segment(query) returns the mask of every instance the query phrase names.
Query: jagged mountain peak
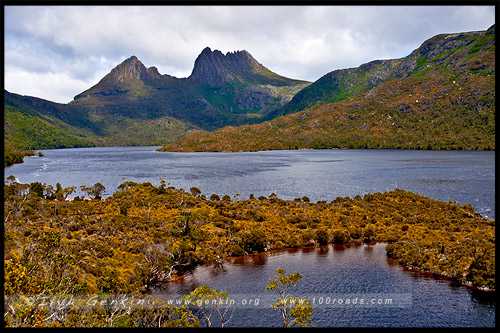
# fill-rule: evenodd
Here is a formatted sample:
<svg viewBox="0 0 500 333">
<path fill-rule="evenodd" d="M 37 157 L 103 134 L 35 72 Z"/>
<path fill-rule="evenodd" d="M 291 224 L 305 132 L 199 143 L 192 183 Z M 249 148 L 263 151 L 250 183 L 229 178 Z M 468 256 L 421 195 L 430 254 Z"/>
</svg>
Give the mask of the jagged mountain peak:
<svg viewBox="0 0 500 333">
<path fill-rule="evenodd" d="M 198 57 L 203 57 L 209 55 L 228 57 L 236 55 L 237 56 L 248 56 L 253 58 L 249 52 L 245 50 L 241 50 L 229 51 L 225 54 L 221 51 L 217 49 L 213 49 L 213 51 L 210 47 L 206 46 L 199 55 Z"/>
<path fill-rule="evenodd" d="M 202 51 L 199 56 L 211 54 L 213 52 L 211 48 L 207 46 L 208 47 L 205 47 Z"/>
<path fill-rule="evenodd" d="M 138 56 L 133 55 L 123 61 L 122 63 L 141 63 L 141 61 L 136 57 Z"/>
<path fill-rule="evenodd" d="M 162 75 L 159 72 L 157 67 L 156 66 L 152 66 L 148 68 L 147 69 L 148 74 L 149 74 L 154 77 L 158 77 Z"/>
<path fill-rule="evenodd" d="M 293 86 L 292 90 L 303 86 L 306 82 L 286 78 L 272 72 L 256 61 L 248 51 L 242 50 L 224 53 L 206 46 L 197 57 L 192 74 L 188 79 L 181 79 L 165 74 L 160 74 L 156 66 L 147 67 L 134 55 L 127 58 L 115 67 L 93 87 L 75 96 L 73 104 L 100 106 L 141 100 L 147 104 L 146 99 L 154 95 L 157 99 L 170 97 L 173 93 L 177 94 L 181 86 L 185 94 L 192 93 L 200 86 L 208 85 L 214 87 L 234 87 L 233 83 L 238 83 L 238 101 L 231 101 L 244 108 L 260 108 L 274 98 L 279 98 L 272 94 L 277 94 L 284 99 L 280 103 L 291 98 L 288 88 L 279 93 L 267 91 L 263 93 L 259 85 Z M 204 100 L 200 95 L 199 100 Z"/>
<path fill-rule="evenodd" d="M 127 94 L 138 95 L 144 95 L 145 93 L 144 85 L 143 81 L 156 78 L 161 76 L 155 67 L 146 68 L 146 67 L 134 54 L 123 61 L 115 67 L 94 86 L 74 97 L 74 101 L 71 103 L 93 103 L 94 99 L 88 97 L 97 96 L 114 96 Z"/>
<path fill-rule="evenodd" d="M 261 83 L 265 84 L 270 83 L 281 85 L 289 84 L 293 81 L 274 73 L 258 62 L 248 51 L 244 50 L 231 51 L 224 54 L 224 53 L 216 49 L 213 50 L 209 47 L 205 47 L 196 59 L 192 73 L 188 79 L 193 82 L 215 86 L 221 85 L 233 81 Z"/>
<path fill-rule="evenodd" d="M 148 74 L 148 70 L 144 64 L 135 56 L 131 56 L 115 67 L 111 71 L 104 79 L 106 79 L 119 82 L 123 82 L 136 79 L 140 80 L 145 78 Z"/>
<path fill-rule="evenodd" d="M 195 60 L 195 64 L 194 66 L 193 73 L 196 77 L 196 72 L 200 70 L 204 66 L 211 66 L 215 65 L 222 66 L 229 68 L 239 66 L 241 67 L 232 69 L 247 70 L 251 67 L 256 65 L 260 65 L 253 57 L 249 52 L 245 50 L 231 51 L 225 54 L 219 50 L 215 49 L 213 50 L 209 47 L 205 47 Z"/>
</svg>

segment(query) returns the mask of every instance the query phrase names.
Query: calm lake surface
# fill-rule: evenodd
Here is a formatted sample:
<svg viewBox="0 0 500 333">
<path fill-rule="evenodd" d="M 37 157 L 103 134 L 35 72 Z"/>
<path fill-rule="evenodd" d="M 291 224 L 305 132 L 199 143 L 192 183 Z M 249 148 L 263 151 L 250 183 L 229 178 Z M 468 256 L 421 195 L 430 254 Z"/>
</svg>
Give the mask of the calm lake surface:
<svg viewBox="0 0 500 333">
<path fill-rule="evenodd" d="M 365 245 L 354 247 L 331 246 L 324 248 L 292 250 L 271 254 L 262 254 L 237 258 L 231 263 L 226 264 L 224 272 L 210 267 L 198 267 L 191 275 L 187 275 L 182 281 L 169 284 L 164 290 L 156 290 L 155 294 L 168 299 L 177 299 L 174 295 L 187 293 L 202 284 L 227 291 L 236 302 L 229 326 L 280 326 L 280 315 L 267 305 L 272 303 L 273 295 L 265 290 L 266 282 L 274 276 L 276 268 L 283 267 L 288 272 L 299 272 L 303 277 L 299 286 L 291 290 L 291 294 L 308 297 L 313 303 L 313 326 L 407 326 L 418 327 L 495 326 L 495 302 L 478 295 L 466 288 L 453 286 L 447 281 L 434 279 L 404 271 L 385 256 L 385 245 L 377 244 L 372 246 Z M 392 304 L 360 306 L 361 298 L 367 302 L 392 299 Z M 333 306 L 333 299 L 342 300 L 344 304 Z M 352 305 L 354 298 L 358 296 L 358 305 Z M 352 300 L 350 305 L 345 304 L 347 299 Z M 259 304 L 255 306 L 255 299 L 259 299 Z M 325 304 L 330 296 L 330 305 Z M 248 302 L 243 307 L 243 300 Z M 323 297 L 322 305 L 319 298 Z"/>
<path fill-rule="evenodd" d="M 125 180 L 158 183 L 163 176 L 171 185 L 188 189 L 193 186 L 199 187 L 205 194 L 218 193 L 246 198 L 252 193 L 257 196 L 275 193 L 284 198 L 308 197 L 312 200 L 332 200 L 338 196 L 350 196 L 399 188 L 410 190 L 438 199 L 472 204 L 482 215 L 495 217 L 494 152 L 370 150 L 273 151 L 250 153 L 159 153 L 155 147 L 110 147 L 51 150 L 43 150 L 45 156 L 25 158 L 25 163 L 5 168 L 5 176 L 14 175 L 21 182 L 37 181 L 54 184 L 60 181 L 64 186 L 103 183 L 109 195 Z M 247 306 L 236 309 L 230 322 L 232 326 L 280 326 L 279 314 L 264 305 L 271 294 L 264 291 L 265 285 L 279 266 L 290 272 L 300 272 L 304 277 L 296 294 L 316 297 L 313 326 L 495 326 L 495 302 L 481 297 L 464 287 L 451 286 L 449 282 L 424 277 L 405 271 L 387 260 L 383 244 L 373 246 L 299 250 L 239 258 L 225 265 L 225 271 L 220 272 L 208 267 L 199 267 L 181 282 L 170 284 L 166 290 L 155 290 L 157 294 L 167 297 L 188 292 L 201 283 L 224 290 L 238 299 L 258 297 L 263 299 L 258 307 Z M 319 297 L 345 299 L 350 297 L 370 297 L 374 295 L 384 298 L 394 298 L 394 306 L 348 307 L 319 304 Z"/>
<path fill-rule="evenodd" d="M 43 150 L 45 157 L 25 157 L 25 163 L 5 168 L 5 176 L 14 175 L 22 182 L 38 181 L 53 184 L 60 182 L 63 186 L 103 183 L 109 195 L 125 180 L 158 183 L 163 176 L 171 185 L 189 190 L 192 186 L 198 187 L 206 194 L 216 193 L 247 198 L 252 193 L 257 196 L 275 193 L 286 199 L 307 196 L 312 200 L 332 200 L 339 196 L 351 196 L 400 188 L 409 190 L 442 200 L 452 200 L 462 203 L 470 203 L 482 214 L 489 217 L 495 217 L 494 159 L 495 152 L 433 151 L 378 150 L 324 150 L 274 151 L 243 153 L 164 153 L 155 151 L 159 147 L 107 147 L 52 150 Z"/>
</svg>

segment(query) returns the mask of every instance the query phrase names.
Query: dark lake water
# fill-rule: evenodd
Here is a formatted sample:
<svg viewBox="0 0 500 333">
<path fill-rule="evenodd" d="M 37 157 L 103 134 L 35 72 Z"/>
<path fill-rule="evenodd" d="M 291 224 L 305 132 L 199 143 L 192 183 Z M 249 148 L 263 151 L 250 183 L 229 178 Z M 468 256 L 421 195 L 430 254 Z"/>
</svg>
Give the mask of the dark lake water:
<svg viewBox="0 0 500 333">
<path fill-rule="evenodd" d="M 120 183 L 126 180 L 158 182 L 163 176 L 171 185 L 188 189 L 193 186 L 199 187 L 205 194 L 213 193 L 235 195 L 246 198 L 252 193 L 257 196 L 275 193 L 284 198 L 293 198 L 307 196 L 312 200 L 332 200 L 338 196 L 350 196 L 399 188 L 414 191 L 434 198 L 472 204 L 481 214 L 491 217 L 495 216 L 495 198 L 494 177 L 495 171 L 494 152 L 432 151 L 378 150 L 326 150 L 274 151 L 243 153 L 167 153 L 157 152 L 155 147 L 107 147 L 52 150 L 44 150 L 45 157 L 25 157 L 25 163 L 5 168 L 5 176 L 14 175 L 22 182 L 39 181 L 54 184 L 59 181 L 63 186 L 102 183 L 106 186 L 108 193 L 112 193 Z"/>
<path fill-rule="evenodd" d="M 5 176 L 14 175 L 21 182 L 37 181 L 54 184 L 60 181 L 64 186 L 103 183 L 110 194 L 125 180 L 158 182 L 163 176 L 171 185 L 188 189 L 193 186 L 199 187 L 205 194 L 218 193 L 246 198 L 252 193 L 257 196 L 275 193 L 284 198 L 308 197 L 312 200 L 332 200 L 338 196 L 350 196 L 399 188 L 410 190 L 438 199 L 472 204 L 482 215 L 495 217 L 494 152 L 372 150 L 273 151 L 250 153 L 161 153 L 154 150 L 158 147 L 112 147 L 53 150 L 44 150 L 45 157 L 26 157 L 25 163 L 5 168 Z M 205 267 L 198 268 L 181 283 L 170 284 L 167 290 L 155 291 L 165 296 L 188 292 L 201 283 L 227 291 L 238 300 L 256 298 L 262 299 L 258 307 L 242 306 L 236 309 L 229 324 L 236 326 L 280 326 L 279 315 L 265 305 L 271 294 L 264 291 L 266 283 L 277 267 L 283 267 L 289 272 L 300 272 L 304 277 L 296 294 L 315 298 L 313 326 L 495 326 L 495 303 L 478 296 L 467 288 L 453 286 L 446 282 L 420 276 L 404 271 L 397 265 L 390 265 L 382 245 L 364 246 L 333 250 L 335 248 L 302 250 L 240 258 L 226 265 L 226 270 L 221 272 Z M 395 303 L 390 306 L 336 306 L 326 305 L 328 299 L 378 298 L 392 298 Z M 318 304 L 322 296 L 325 304 Z"/>
<path fill-rule="evenodd" d="M 464 287 L 457 287 L 444 280 L 437 280 L 405 271 L 386 258 L 384 244 L 378 244 L 371 246 L 346 247 L 332 246 L 324 248 L 292 250 L 271 254 L 262 254 L 238 258 L 231 263 L 226 264 L 224 272 L 210 267 L 199 267 L 182 281 L 169 284 L 164 290 L 156 290 L 155 294 L 176 301 L 174 295 L 187 293 L 201 284 L 227 291 L 234 300 L 234 309 L 229 325 L 236 326 L 281 326 L 280 315 L 268 306 L 273 300 L 273 294 L 265 290 L 266 283 L 275 273 L 276 268 L 281 267 L 288 272 L 299 272 L 303 277 L 299 285 L 290 291 L 291 294 L 308 297 L 313 303 L 313 326 L 381 326 L 386 327 L 401 326 L 424 327 L 495 326 L 495 303 L 481 296 Z M 361 298 L 365 299 L 365 305 L 361 306 Z M 356 305 L 352 304 L 357 296 L 358 300 Z M 392 305 L 387 304 L 388 299 L 392 299 Z M 349 298 L 351 305 L 345 304 Z M 372 299 L 376 304 L 371 306 Z M 326 298 L 330 297 L 329 305 Z"/>
</svg>

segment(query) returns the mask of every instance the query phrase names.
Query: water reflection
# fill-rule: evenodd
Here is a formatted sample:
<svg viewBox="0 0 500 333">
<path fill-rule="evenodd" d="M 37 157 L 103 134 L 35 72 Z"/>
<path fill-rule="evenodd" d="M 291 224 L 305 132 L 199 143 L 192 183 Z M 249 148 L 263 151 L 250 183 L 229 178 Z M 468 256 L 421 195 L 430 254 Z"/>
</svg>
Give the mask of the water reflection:
<svg viewBox="0 0 500 333">
<path fill-rule="evenodd" d="M 315 252 L 315 248 L 313 247 L 305 247 L 307 248 L 302 248 L 301 251 L 303 254 L 307 254 Z"/>
<path fill-rule="evenodd" d="M 321 246 L 316 249 L 316 254 L 321 256 L 326 255 L 328 254 L 329 250 L 330 247 L 328 246 Z"/>
<path fill-rule="evenodd" d="M 486 292 L 476 290 L 472 290 L 471 293 L 471 301 L 476 303 L 489 305 L 494 306 L 496 305 L 496 293 Z"/>
<path fill-rule="evenodd" d="M 333 247 L 335 251 L 342 251 L 346 249 L 346 245 L 342 244 L 334 244 Z"/>
<path fill-rule="evenodd" d="M 271 254 L 265 253 L 258 253 L 260 254 L 255 254 L 243 256 L 235 257 L 229 257 L 226 261 L 231 264 L 234 265 L 264 265 L 267 263 L 268 257 Z"/>
<path fill-rule="evenodd" d="M 262 254 L 258 255 L 252 256 L 251 260 L 253 265 L 265 265 L 267 262 L 267 255 L 260 255 Z"/>
<path fill-rule="evenodd" d="M 278 267 L 282 267 L 288 272 L 299 272 L 304 278 L 292 293 L 300 295 L 321 294 L 327 295 L 364 293 L 411 294 L 412 301 L 411 306 L 401 307 L 366 309 L 344 308 L 328 309 L 319 307 L 314 310 L 314 321 L 317 326 L 452 326 L 494 326 L 496 302 L 493 296 L 478 292 L 462 286 L 451 285 L 450 281 L 434 279 L 431 275 L 404 271 L 395 261 L 386 257 L 385 244 L 370 245 L 331 245 L 317 248 L 291 249 L 270 253 L 230 258 L 224 265 L 224 270 L 218 270 L 213 267 L 199 267 L 189 276 L 154 292 L 161 295 L 176 295 L 188 293 L 201 284 L 226 291 L 231 295 L 246 294 L 261 296 L 266 294 L 265 286 Z M 231 326 L 266 326 L 280 324 L 276 320 L 276 314 L 270 309 L 252 310 L 240 309 L 234 313 Z"/>
</svg>

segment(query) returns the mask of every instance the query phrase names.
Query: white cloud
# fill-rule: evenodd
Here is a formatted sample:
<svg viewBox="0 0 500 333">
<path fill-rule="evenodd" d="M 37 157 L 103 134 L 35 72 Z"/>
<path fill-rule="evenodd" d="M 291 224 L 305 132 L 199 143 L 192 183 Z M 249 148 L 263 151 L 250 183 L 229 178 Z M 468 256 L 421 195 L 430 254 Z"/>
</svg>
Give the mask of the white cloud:
<svg viewBox="0 0 500 333">
<path fill-rule="evenodd" d="M 12 91 L 60 101 L 69 101 L 75 95 L 89 87 L 118 63 L 131 55 L 136 55 L 148 66 L 156 66 L 161 73 L 184 77 L 190 74 L 196 56 L 206 46 L 226 52 L 245 48 L 261 63 L 282 75 L 314 81 L 326 73 L 339 68 L 353 67 L 375 59 L 400 57 L 408 54 L 426 39 L 439 33 L 487 29 L 494 21 L 494 7 L 360 7 L 257 7 L 172 7 L 49 7 L 17 7 L 7 6 L 5 12 L 5 48 L 6 88 Z"/>
<path fill-rule="evenodd" d="M 59 73 L 45 72 L 47 73 L 30 72 L 19 68 L 13 67 L 5 70 L 5 89 L 9 91 L 24 95 L 39 97 L 60 103 L 67 103 L 71 101 L 75 92 L 81 92 L 89 88 L 93 84 L 97 83 L 98 80 L 91 81 L 86 81 L 77 79 L 64 72 Z"/>
</svg>

